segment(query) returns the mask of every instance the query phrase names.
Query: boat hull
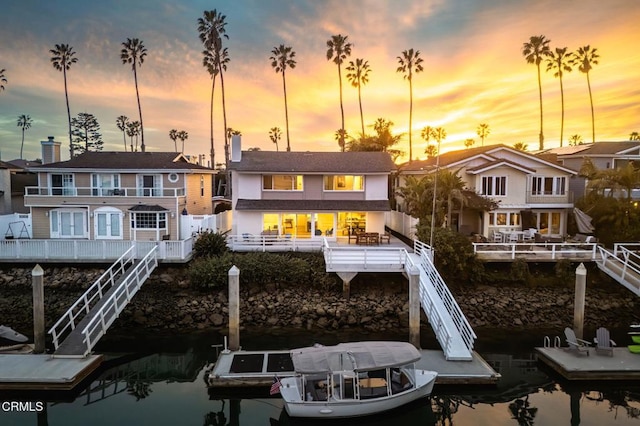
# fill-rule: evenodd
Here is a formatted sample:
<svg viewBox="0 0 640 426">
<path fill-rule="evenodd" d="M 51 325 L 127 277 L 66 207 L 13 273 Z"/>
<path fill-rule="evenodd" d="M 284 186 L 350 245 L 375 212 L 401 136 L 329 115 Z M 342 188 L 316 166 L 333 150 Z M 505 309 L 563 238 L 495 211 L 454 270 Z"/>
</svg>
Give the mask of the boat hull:
<svg viewBox="0 0 640 426">
<path fill-rule="evenodd" d="M 437 373 L 432 371 L 424 370 L 415 370 L 416 376 L 416 387 L 394 395 L 368 399 L 338 399 L 332 398 L 327 401 L 304 401 L 300 400 L 295 378 L 281 379 L 282 385 L 280 389 L 285 405 L 285 409 L 290 417 L 315 418 L 346 418 L 372 415 L 391 410 L 422 398 L 427 397 L 431 394 Z"/>
</svg>

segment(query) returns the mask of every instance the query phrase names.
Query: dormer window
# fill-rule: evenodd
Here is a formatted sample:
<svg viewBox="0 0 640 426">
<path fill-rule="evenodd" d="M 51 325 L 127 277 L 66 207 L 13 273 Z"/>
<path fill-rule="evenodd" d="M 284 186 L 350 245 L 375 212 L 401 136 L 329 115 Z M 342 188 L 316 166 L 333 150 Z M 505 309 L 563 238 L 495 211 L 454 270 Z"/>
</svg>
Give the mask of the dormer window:
<svg viewBox="0 0 640 426">
<path fill-rule="evenodd" d="M 324 175 L 324 191 L 364 191 L 364 176 L 360 175 Z"/>
<path fill-rule="evenodd" d="M 263 175 L 263 190 L 272 191 L 303 191 L 303 175 Z"/>
</svg>

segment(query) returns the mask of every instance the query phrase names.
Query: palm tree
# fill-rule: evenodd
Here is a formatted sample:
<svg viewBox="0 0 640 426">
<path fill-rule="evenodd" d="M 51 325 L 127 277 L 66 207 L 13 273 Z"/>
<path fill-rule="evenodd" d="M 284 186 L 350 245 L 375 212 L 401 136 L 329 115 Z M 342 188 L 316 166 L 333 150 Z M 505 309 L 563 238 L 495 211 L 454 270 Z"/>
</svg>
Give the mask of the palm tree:
<svg viewBox="0 0 640 426">
<path fill-rule="evenodd" d="M 74 158 L 71 125 L 71 117 L 69 103 L 67 81 L 67 70 L 69 70 L 72 64 L 76 63 L 79 59 L 75 57 L 76 52 L 67 44 L 56 44 L 54 49 L 50 49 L 50 53 L 54 56 L 50 59 L 55 69 L 63 72 L 66 103 L 68 118 L 68 128 L 69 142 L 70 158 Z"/>
<path fill-rule="evenodd" d="M 276 145 L 276 151 L 278 151 L 278 141 L 281 139 L 282 133 L 279 127 L 272 127 L 269 131 L 269 137 L 272 142 Z"/>
<path fill-rule="evenodd" d="M 345 152 L 346 142 L 345 142 L 348 136 L 348 134 L 345 129 L 337 129 L 335 133 L 335 139 L 338 143 L 340 148 L 341 148 L 341 152 Z"/>
<path fill-rule="evenodd" d="M 409 161 L 413 161 L 412 152 L 412 110 L 413 100 L 412 79 L 414 73 L 418 73 L 423 71 L 423 67 L 422 65 L 423 59 L 419 57 L 419 50 L 410 49 L 402 52 L 402 56 L 397 57 L 399 64 L 399 66 L 396 71 L 404 73 L 404 78 L 409 81 L 410 95 L 409 129 Z"/>
<path fill-rule="evenodd" d="M 4 73 L 5 73 L 5 69 L 0 69 L 0 91 L 4 91 L 5 89 L 4 83 L 5 85 L 7 82 L 7 80 Z"/>
<path fill-rule="evenodd" d="M 546 71 L 554 71 L 554 77 L 559 78 L 561 93 L 561 123 L 560 146 L 561 148 L 563 145 L 564 117 L 565 116 L 564 99 L 563 82 L 562 78 L 564 72 L 571 72 L 572 70 L 569 62 L 573 54 L 567 52 L 567 47 L 562 48 L 555 48 L 555 54 L 552 50 L 547 61 L 547 66 Z"/>
<path fill-rule="evenodd" d="M 428 143 L 424 151 L 427 157 L 427 159 L 430 158 L 435 158 L 438 154 L 438 150 L 435 144 Z"/>
<path fill-rule="evenodd" d="M 140 133 L 140 122 L 138 121 L 132 121 L 134 122 L 129 122 L 125 125 L 127 125 L 127 134 L 130 138 L 130 144 L 131 152 L 137 152 L 138 150 L 138 136 Z M 134 136 L 136 139 L 135 148 L 134 150 L 133 140 Z"/>
<path fill-rule="evenodd" d="M 122 43 L 123 48 L 121 50 L 121 59 L 124 64 L 128 63 L 132 65 L 139 113 L 139 118 L 141 141 L 141 151 L 145 152 L 144 130 L 143 123 L 137 77 L 137 67 L 141 66 L 147 53 L 147 50 L 144 46 L 142 41 L 137 38 L 127 38 L 127 41 Z"/>
<path fill-rule="evenodd" d="M 124 151 L 126 152 L 127 151 L 126 138 L 126 134 L 127 124 L 129 120 L 130 119 L 126 116 L 122 115 L 116 118 L 116 124 L 119 130 L 123 132 Z"/>
<path fill-rule="evenodd" d="M 465 203 L 465 198 L 463 192 L 465 186 L 464 182 L 457 172 L 449 170 L 439 170 L 437 180 L 440 188 L 439 191 L 438 198 L 442 199 L 446 199 L 447 203 L 446 214 L 446 221 L 447 227 L 451 228 L 452 224 L 452 216 L 454 200 L 458 200 L 462 207 Z"/>
<path fill-rule="evenodd" d="M 514 149 L 519 151 L 523 151 L 523 152 L 528 150 L 528 144 L 526 144 L 523 142 L 516 142 L 513 146 Z"/>
<path fill-rule="evenodd" d="M 489 125 L 485 123 L 481 123 L 480 125 L 479 123 L 477 130 L 477 134 L 481 139 L 481 146 L 484 146 L 484 143 L 485 139 L 490 133 Z"/>
<path fill-rule="evenodd" d="M 292 47 L 282 44 L 278 47 L 276 47 L 271 51 L 272 55 L 270 58 L 271 64 L 276 73 L 281 73 L 282 75 L 283 86 L 285 106 L 286 133 L 287 137 L 287 151 L 291 151 L 290 146 L 289 125 L 288 116 L 287 97 L 286 86 L 285 71 L 287 67 L 292 69 L 295 68 L 296 62 L 294 59 L 295 53 L 292 49 Z"/>
<path fill-rule="evenodd" d="M 464 141 L 464 145 L 467 149 L 469 148 L 475 144 L 475 140 L 472 138 L 468 138 Z"/>
<path fill-rule="evenodd" d="M 597 65 L 599 56 L 596 48 L 592 48 L 588 45 L 581 47 L 573 54 L 571 61 L 571 65 L 578 66 L 578 70 L 586 75 L 590 100 L 592 121 L 592 142 L 595 142 L 595 125 L 593 101 L 589 73 L 593 67 L 593 65 Z"/>
<path fill-rule="evenodd" d="M 582 145 L 583 144 L 583 140 L 581 136 L 577 134 L 573 134 L 569 139 L 569 145 L 572 146 Z"/>
<path fill-rule="evenodd" d="M 182 149 L 181 151 L 184 155 L 184 143 L 187 138 L 188 140 L 188 132 L 182 130 L 177 133 L 177 138 L 181 140 L 182 144 Z"/>
<path fill-rule="evenodd" d="M 22 139 L 20 153 L 20 159 L 23 159 L 23 151 L 25 135 L 25 130 L 29 129 L 33 123 L 33 121 L 29 115 L 25 115 L 23 114 L 18 117 L 17 124 L 17 126 L 21 128 L 22 132 Z"/>
<path fill-rule="evenodd" d="M 221 80 L 223 79 L 221 69 L 226 70 L 226 65 L 229 60 L 227 48 L 222 49 L 222 37 L 229 38 L 225 33 L 226 17 L 215 10 L 203 12 L 203 17 L 198 19 L 198 27 L 199 37 L 205 46 L 203 64 L 210 74 L 212 78 L 211 109 L 210 118 L 211 125 L 210 146 L 211 168 L 215 165 L 215 155 L 213 129 L 213 119 L 214 99 L 215 83 L 216 77 L 220 72 Z M 225 140 L 225 149 L 227 149 L 227 145 Z"/>
<path fill-rule="evenodd" d="M 332 35 L 330 39 L 327 42 L 327 47 L 328 49 L 326 54 L 327 60 L 332 60 L 337 65 L 338 69 L 341 113 L 341 128 L 342 132 L 341 135 L 346 137 L 342 90 L 341 65 L 347 57 L 351 55 L 352 44 L 347 42 L 348 36 L 343 36 L 340 34 L 336 35 Z M 344 151 L 345 141 L 343 140 L 338 142 L 342 148 L 343 153 Z"/>
<path fill-rule="evenodd" d="M 632 141 L 638 141 L 640 140 L 640 136 L 639 132 L 635 131 L 629 135 L 629 140 Z"/>
<path fill-rule="evenodd" d="M 361 86 L 367 84 L 369 80 L 369 74 L 371 70 L 367 60 L 357 58 L 356 61 L 350 61 L 346 69 L 348 71 L 347 76 L 348 81 L 350 82 L 352 86 L 358 88 L 358 97 L 361 119 L 362 133 L 363 137 L 365 133 L 364 128 L 363 112 L 361 98 Z"/>
<path fill-rule="evenodd" d="M 542 94 L 541 81 L 540 64 L 544 57 L 547 57 L 551 55 L 551 51 L 549 47 L 550 40 L 546 39 L 544 35 L 538 36 L 531 36 L 528 42 L 523 43 L 522 52 L 528 64 L 535 64 L 537 67 L 537 72 L 539 91 L 540 115 L 539 149 L 544 150 L 543 120 L 543 113 Z"/>
<path fill-rule="evenodd" d="M 178 130 L 176 129 L 171 129 L 169 132 L 169 138 L 173 141 L 174 145 L 174 151 L 177 152 L 178 152 L 177 148 Z"/>
</svg>

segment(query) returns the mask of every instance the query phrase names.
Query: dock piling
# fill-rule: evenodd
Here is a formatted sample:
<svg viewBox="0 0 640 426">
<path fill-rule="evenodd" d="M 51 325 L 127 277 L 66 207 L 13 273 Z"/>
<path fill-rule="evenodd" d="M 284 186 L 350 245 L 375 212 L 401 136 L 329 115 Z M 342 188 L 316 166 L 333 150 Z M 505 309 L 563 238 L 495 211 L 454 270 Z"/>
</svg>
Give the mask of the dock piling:
<svg viewBox="0 0 640 426">
<path fill-rule="evenodd" d="M 36 264 L 32 271 L 33 310 L 34 332 L 34 348 L 33 352 L 36 354 L 44 353 L 45 349 L 45 329 L 44 306 L 44 297 L 43 278 L 44 272 L 40 265 Z"/>
<path fill-rule="evenodd" d="M 409 271 L 409 342 L 414 345 L 418 349 L 420 349 L 420 308 L 419 285 L 419 270 L 414 264 Z"/>
<path fill-rule="evenodd" d="M 583 340 L 584 328 L 585 294 L 586 294 L 586 279 L 587 271 L 583 263 L 581 263 L 576 269 L 575 291 L 574 310 L 574 321 L 573 328 L 577 338 Z"/>
<path fill-rule="evenodd" d="M 240 349 L 239 334 L 239 328 L 240 316 L 239 309 L 240 305 L 239 294 L 239 280 L 240 270 L 234 265 L 228 270 L 228 283 L 229 287 L 228 291 L 229 295 L 229 349 L 233 351 Z"/>
</svg>

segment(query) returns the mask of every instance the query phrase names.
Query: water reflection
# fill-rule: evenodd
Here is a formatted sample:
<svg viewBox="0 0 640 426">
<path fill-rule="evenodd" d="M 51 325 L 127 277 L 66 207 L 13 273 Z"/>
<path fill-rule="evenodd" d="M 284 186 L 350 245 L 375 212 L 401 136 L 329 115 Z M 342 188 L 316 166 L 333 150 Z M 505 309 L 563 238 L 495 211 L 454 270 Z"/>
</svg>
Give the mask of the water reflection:
<svg viewBox="0 0 640 426">
<path fill-rule="evenodd" d="M 40 394 L 22 394 L 19 400 L 48 401 L 46 409 L 39 413 L 22 413 L 0 412 L 0 425 L 44 425 L 92 424 L 97 426 L 115 424 L 196 424 L 205 426 L 278 425 L 315 424 L 308 420 L 292 419 L 287 416 L 280 398 L 268 398 L 268 389 L 255 390 L 251 399 L 246 394 L 207 390 L 204 380 L 206 368 L 211 363 L 212 351 L 207 347 L 199 350 L 189 346 L 181 353 L 111 354 L 99 376 L 92 378 L 74 395 L 55 393 L 44 396 Z M 445 426 L 477 424 L 525 426 L 555 424 L 588 425 L 612 424 L 640 426 L 640 383 L 632 382 L 602 384 L 565 382 L 545 371 L 532 354 L 484 354 L 485 359 L 503 377 L 495 387 L 453 386 L 436 386 L 431 398 L 416 402 L 391 412 L 367 418 L 319 422 L 325 425 L 432 425 Z M 16 395 L 0 394 L 0 401 L 17 400 Z"/>
</svg>

